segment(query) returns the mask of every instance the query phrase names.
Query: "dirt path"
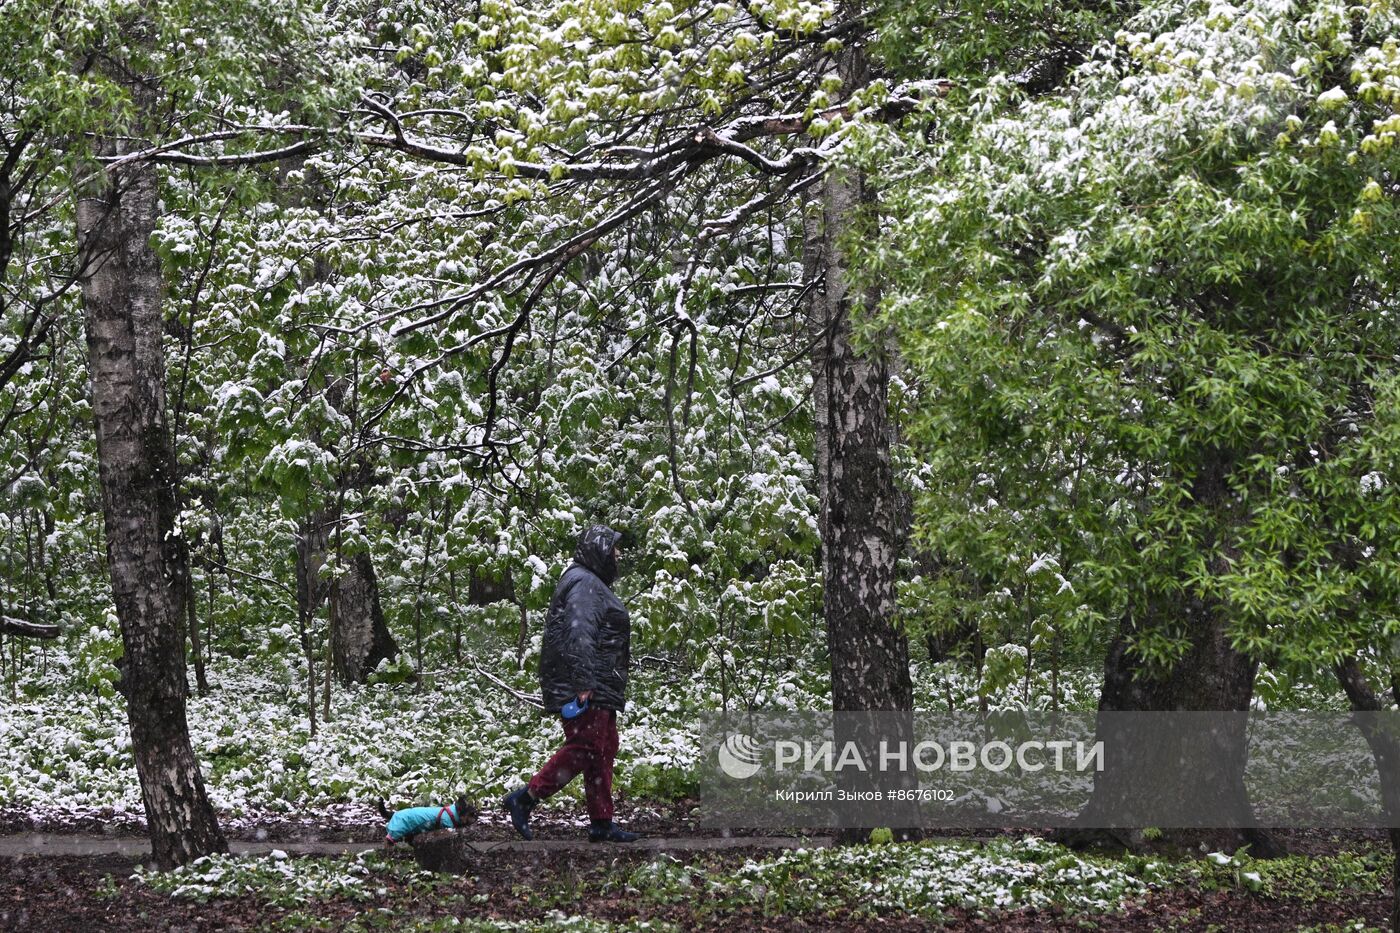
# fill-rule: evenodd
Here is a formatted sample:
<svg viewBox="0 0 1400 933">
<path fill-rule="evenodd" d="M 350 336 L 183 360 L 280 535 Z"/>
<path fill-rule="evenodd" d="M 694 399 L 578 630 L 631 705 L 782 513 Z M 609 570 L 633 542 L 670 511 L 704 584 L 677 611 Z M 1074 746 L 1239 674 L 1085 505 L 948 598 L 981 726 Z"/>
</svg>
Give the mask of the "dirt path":
<svg viewBox="0 0 1400 933">
<path fill-rule="evenodd" d="M 133 837 L 32 833 L 0 836 L 0 857 L 90 856 L 119 855 L 140 859 L 150 855 L 150 841 L 143 837 Z M 234 854 L 267 854 L 274 850 L 299 855 L 334 855 L 351 854 L 376 848 L 375 844 L 347 842 L 261 842 L 232 840 L 229 846 Z"/>
<path fill-rule="evenodd" d="M 645 837 L 627 845 L 602 845 L 574 839 L 524 840 L 458 840 L 461 849 L 478 854 L 501 852 L 539 853 L 569 851 L 613 852 L 623 849 L 639 851 L 707 851 L 739 848 L 762 849 L 782 849 L 824 847 L 831 845 L 830 837 L 744 837 Z M 86 856 L 119 855 L 139 859 L 149 856 L 150 846 L 146 838 L 136 837 L 34 833 L 0 836 L 0 858 L 59 856 Z M 278 850 L 294 855 L 337 856 L 381 848 L 378 843 L 331 841 L 295 841 L 267 842 L 232 840 L 229 847 L 234 854 L 266 854 Z M 448 840 L 449 836 L 443 834 L 436 842 Z"/>
</svg>

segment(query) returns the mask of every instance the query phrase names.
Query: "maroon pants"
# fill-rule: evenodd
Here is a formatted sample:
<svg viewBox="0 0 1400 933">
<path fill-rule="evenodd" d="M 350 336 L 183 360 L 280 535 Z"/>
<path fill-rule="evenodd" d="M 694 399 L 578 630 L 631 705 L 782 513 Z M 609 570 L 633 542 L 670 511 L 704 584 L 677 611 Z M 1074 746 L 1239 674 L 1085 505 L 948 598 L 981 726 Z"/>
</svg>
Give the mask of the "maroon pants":
<svg viewBox="0 0 1400 933">
<path fill-rule="evenodd" d="M 611 820 L 614 812 L 611 792 L 613 765 L 618 747 L 618 736 L 615 711 L 592 707 L 571 720 L 563 720 L 565 742 L 529 782 L 529 792 L 538 799 L 547 798 L 569 783 L 576 775 L 583 774 L 585 779 L 585 796 L 588 813 L 593 820 Z"/>
</svg>

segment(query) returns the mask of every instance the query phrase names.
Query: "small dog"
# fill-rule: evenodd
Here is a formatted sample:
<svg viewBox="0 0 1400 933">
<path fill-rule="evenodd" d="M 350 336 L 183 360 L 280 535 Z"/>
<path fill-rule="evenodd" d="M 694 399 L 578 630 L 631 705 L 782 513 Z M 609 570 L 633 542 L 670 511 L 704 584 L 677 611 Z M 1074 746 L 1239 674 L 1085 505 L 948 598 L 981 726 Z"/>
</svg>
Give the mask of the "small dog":
<svg viewBox="0 0 1400 933">
<path fill-rule="evenodd" d="M 464 795 L 460 794 L 453 805 L 439 808 L 429 807 L 412 807 L 390 813 L 384 800 L 377 800 L 377 809 L 386 821 L 385 846 L 391 846 L 400 841 L 413 845 L 416 837 L 421 834 L 439 829 L 458 829 L 476 822 L 479 817 L 479 808 Z"/>
</svg>

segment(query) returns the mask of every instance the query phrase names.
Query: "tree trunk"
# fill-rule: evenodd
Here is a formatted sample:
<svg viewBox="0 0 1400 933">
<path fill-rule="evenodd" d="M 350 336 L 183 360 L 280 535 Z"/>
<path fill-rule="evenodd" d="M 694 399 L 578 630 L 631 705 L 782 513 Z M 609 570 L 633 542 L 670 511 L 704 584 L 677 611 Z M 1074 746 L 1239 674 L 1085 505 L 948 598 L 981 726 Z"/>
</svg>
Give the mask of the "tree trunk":
<svg viewBox="0 0 1400 933">
<path fill-rule="evenodd" d="M 1363 714 L 1354 718 L 1372 753 L 1379 777 L 1383 807 L 1392 824 L 1400 813 L 1400 737 L 1378 717 L 1368 716 L 1391 708 L 1373 688 L 1355 657 L 1347 657 L 1334 666 L 1334 671 L 1353 711 Z M 1393 826 L 1387 830 L 1392 852 L 1392 891 L 1391 930 L 1400 930 L 1400 829 Z"/>
<path fill-rule="evenodd" d="M 43 571 L 45 588 L 48 599 L 49 610 L 55 618 L 61 617 L 53 563 L 48 557 L 46 541 L 53 536 L 56 526 L 56 519 L 51 509 L 46 509 L 43 514 L 43 533 L 39 538 L 39 560 Z M 51 479 L 47 480 L 51 487 L 55 485 Z"/>
<path fill-rule="evenodd" d="M 125 690 L 132 743 L 156 863 L 165 869 L 228 848 L 206 794 L 189 738 L 186 714 L 188 687 L 185 675 L 178 560 L 172 535 L 175 513 L 173 448 L 166 421 L 165 369 L 162 345 L 162 277 L 158 258 L 150 244 L 156 221 L 157 181 L 153 167 L 138 162 L 115 176 L 103 171 L 77 199 L 77 226 L 93 408 L 109 573 L 125 651 Z M 120 144 L 101 142 L 100 151 L 111 155 L 142 146 L 138 140 Z M 135 87 L 138 109 L 149 105 L 149 92 Z"/>
<path fill-rule="evenodd" d="M 313 516 L 299 528 L 297 540 L 297 598 L 307 632 L 303 639 L 309 672 L 314 666 L 309 634 L 310 626 L 324 601 L 329 597 L 329 652 L 331 664 L 337 678 L 342 684 L 364 683 L 381 660 L 397 658 L 398 646 L 386 625 L 378 593 L 377 579 L 370 554 L 363 552 L 345 556 L 345 567 L 341 576 L 328 585 L 321 577 L 321 569 L 327 560 L 331 544 L 330 528 L 339 526 L 337 505 Z M 310 681 L 308 702 L 314 703 L 314 681 Z"/>
<path fill-rule="evenodd" d="M 1103 712 L 1148 712 L 1195 711 L 1248 712 L 1258 663 L 1229 644 L 1224 611 L 1215 601 L 1196 595 L 1179 604 L 1148 593 L 1124 620 L 1107 653 L 1099 710 Z M 1129 761 L 1115 758 L 1112 748 L 1142 748 L 1142 743 L 1114 733 L 1129 726 L 1118 720 L 1101 718 L 1096 736 L 1108 750 L 1104 770 L 1097 775 L 1093 793 L 1080 821 L 1088 831 L 1064 834 L 1068 843 L 1101 841 L 1093 827 L 1106 824 L 1104 814 L 1133 813 L 1141 786 L 1160 787 L 1161 782 L 1150 778 L 1166 770 L 1178 777 L 1172 788 L 1176 803 L 1165 807 L 1179 813 L 1191 812 L 1193 803 L 1210 799 L 1242 821 L 1250 821 L 1252 810 L 1244 780 L 1247 757 L 1246 724 L 1243 717 L 1233 717 L 1213 727 L 1208 735 L 1156 743 L 1150 755 Z M 1231 498 L 1227 480 L 1233 459 L 1225 451 L 1207 451 L 1190 491 L 1196 507 L 1215 513 L 1216 540 L 1225 540 L 1230 521 Z M 1186 655 L 1166 670 L 1148 668 L 1129 648 L 1136 633 L 1179 620 L 1191 645 Z M 1250 846 L 1256 858 L 1279 855 L 1278 843 L 1266 831 L 1226 829 L 1225 833 Z M 1200 547 L 1215 554 L 1212 570 L 1223 573 L 1229 568 L 1215 541 L 1204 540 Z M 1121 843 L 1122 835 L 1109 834 Z"/>
<path fill-rule="evenodd" d="M 369 554 L 346 555 L 343 548 L 344 504 L 348 490 L 364 490 L 374 484 L 374 449 L 359 445 L 358 354 L 353 371 L 339 376 L 329 365 L 322 374 L 322 395 L 333 410 L 350 421 L 352 427 L 350 449 L 358 451 L 341 461 L 336 489 L 325 492 L 334 496 L 333 504 L 309 517 L 300 530 L 297 554 L 298 602 L 304 613 L 307 634 L 304 640 L 309 678 L 314 678 L 314 658 L 309 645 L 312 625 L 323 601 L 329 597 L 328 662 L 341 684 L 364 683 L 381 660 L 397 658 L 399 649 L 385 622 L 380 604 L 377 577 Z M 287 193 L 299 204 L 325 210 L 331 201 L 332 188 L 314 166 L 308 166 L 304 155 L 278 162 Z M 336 271 L 324 252 L 315 254 L 310 279 L 319 283 L 329 282 Z M 327 585 L 319 576 L 332 547 L 345 566 L 341 577 Z M 292 171 L 302 172 L 303 181 L 293 184 L 288 177 Z M 329 713 L 329 681 L 324 688 L 324 711 Z M 323 440 L 320 431 L 314 428 L 310 438 L 319 445 Z M 308 702 L 314 702 L 314 680 L 308 685 Z M 314 369 L 301 375 L 308 379 L 316 377 Z"/>
<path fill-rule="evenodd" d="M 380 602 L 373 562 L 368 553 L 361 551 L 347 557 L 344 572 L 332 583 L 330 599 L 330 623 L 333 659 L 336 673 L 342 683 L 364 683 L 381 661 L 396 658 L 398 647 L 385 622 Z"/>
<path fill-rule="evenodd" d="M 907 638 L 894 621 L 897 561 L 902 537 L 901 506 L 889 453 L 894 430 L 888 410 L 889 360 L 885 346 L 856 347 L 852 319 L 878 302 L 878 294 L 851 290 L 845 246 L 862 207 L 874 202 L 864 176 L 834 165 L 823 182 L 819 214 L 809 209 L 804 226 L 804 270 L 810 282 L 821 282 L 810 294 L 808 312 L 815 417 L 814 434 L 822 549 L 823 609 L 830 666 L 836 743 L 854 742 L 871 761 L 879 739 L 912 742 L 912 693 Z M 910 838 L 919 824 L 918 804 L 886 804 L 876 824 L 895 829 L 899 838 Z M 861 87 L 866 66 L 860 50 L 844 51 L 838 67 L 845 87 Z M 910 785 L 913 774 L 878 773 L 860 787 L 889 790 Z M 868 839 L 868 828 L 850 828 L 837 833 L 843 843 Z M 904 710 L 905 716 L 870 715 Z"/>
<path fill-rule="evenodd" d="M 328 528 L 333 516 L 328 512 L 319 512 L 297 527 L 295 565 L 297 607 L 309 618 L 315 616 L 327 594 L 327 587 L 321 576 L 321 569 L 326 561 L 329 537 Z"/>
<path fill-rule="evenodd" d="M 891 428 L 888 409 L 888 363 L 880 347 L 858 351 L 853 342 L 852 317 L 877 299 L 875 295 L 850 293 L 842 241 L 850 232 L 857 211 L 870 197 L 864 178 L 835 166 L 824 183 L 821 221 L 808 217 L 805 252 L 809 272 L 823 277 L 809 302 L 809 325 L 814 339 L 813 360 L 816 459 L 823 557 L 823 607 L 832 675 L 832 694 L 834 710 L 911 710 L 912 691 L 906 635 L 893 624 L 899 532 L 899 504 L 890 456 Z M 841 72 L 847 86 L 859 86 L 864 64 L 856 50 L 843 54 Z"/>
<path fill-rule="evenodd" d="M 1100 712 L 1248 711 L 1257 664 L 1230 647 L 1218 611 L 1195 600 L 1176 611 L 1190 625 L 1191 649 L 1167 672 L 1145 670 L 1127 647 L 1134 623 L 1127 620 L 1109 648 L 1099 706 Z M 1141 787 L 1160 787 L 1160 782 L 1145 778 L 1166 769 L 1178 776 L 1172 789 L 1176 797 L 1175 812 L 1190 813 L 1193 800 L 1222 800 L 1240 820 L 1247 820 L 1252 812 L 1244 782 L 1247 751 L 1244 719 L 1231 717 L 1211 732 L 1204 743 L 1182 738 L 1180 745 L 1165 740 L 1154 746 L 1150 758 L 1115 760 L 1111 750 L 1098 776 L 1085 819 L 1091 823 L 1097 814 L 1134 812 Z M 1096 736 L 1109 749 L 1143 746 L 1127 737 L 1116 737 L 1117 730 L 1132 727 L 1118 720 L 1101 718 Z M 1167 610 L 1157 607 L 1155 615 Z"/>
<path fill-rule="evenodd" d="M 180 565 L 177 585 L 180 591 L 182 608 L 188 633 L 189 647 L 195 672 L 197 693 L 202 697 L 207 696 L 209 690 L 203 652 L 202 640 L 196 608 L 196 597 L 188 545 L 181 537 L 178 542 L 177 554 Z"/>
<path fill-rule="evenodd" d="M 461 648 L 462 638 L 461 617 L 462 613 L 458 611 L 457 596 L 457 590 L 455 580 L 455 568 L 449 568 L 448 582 L 449 602 L 451 609 L 453 632 L 453 655 L 454 663 L 461 663 Z"/>
<path fill-rule="evenodd" d="M 319 573 L 325 562 L 328 538 L 326 514 L 318 513 L 298 526 L 295 542 L 296 546 L 295 565 L 296 595 L 298 610 L 298 636 L 306 667 L 306 692 L 307 712 L 311 736 L 316 735 L 316 692 L 315 647 L 312 638 L 312 624 L 321 604 L 325 597 L 326 587 Z"/>
</svg>

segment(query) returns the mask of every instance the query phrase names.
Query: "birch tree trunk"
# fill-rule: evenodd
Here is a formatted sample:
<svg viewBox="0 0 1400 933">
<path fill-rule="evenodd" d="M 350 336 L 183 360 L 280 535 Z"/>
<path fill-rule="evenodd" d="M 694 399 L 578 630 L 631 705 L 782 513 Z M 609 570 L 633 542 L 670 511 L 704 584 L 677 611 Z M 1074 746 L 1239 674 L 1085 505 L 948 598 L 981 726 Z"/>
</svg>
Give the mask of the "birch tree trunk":
<svg viewBox="0 0 1400 933">
<path fill-rule="evenodd" d="M 889 364 L 883 347 L 858 349 L 853 341 L 852 318 L 879 297 L 850 291 L 843 243 L 869 193 L 865 179 L 856 172 L 833 166 L 823 184 L 819 216 L 806 218 L 804 255 L 809 275 L 821 277 L 822 285 L 812 291 L 809 306 L 815 413 L 815 455 L 819 494 L 824 610 L 832 675 L 833 708 L 838 711 L 910 710 L 912 693 L 906 636 L 893 625 L 899 532 L 899 504 L 890 455 L 891 428 L 888 409 Z M 859 49 L 844 52 L 839 68 L 846 87 L 861 86 L 865 64 Z"/>
<path fill-rule="evenodd" d="M 888 407 L 889 357 L 884 343 L 858 348 L 852 320 L 876 303 L 879 295 L 852 289 L 845 246 L 861 209 L 872 201 L 865 179 L 857 172 L 833 165 L 804 220 L 804 269 L 809 281 L 821 283 L 809 293 L 808 324 L 812 348 L 815 462 L 818 483 L 824 615 L 831 675 L 836 744 L 855 743 L 867 760 L 875 759 L 878 738 L 909 742 L 912 735 L 912 697 L 907 638 L 894 624 L 897 561 L 902 537 L 902 512 L 891 460 L 892 425 Z M 917 803 L 886 804 L 875 823 L 895 830 L 897 838 L 910 838 L 920 823 Z M 846 790 L 893 790 L 909 785 L 912 774 L 878 773 Z M 839 68 L 846 87 L 860 86 L 864 64 L 859 52 L 847 50 Z M 852 844 L 869 838 L 867 827 L 838 831 L 838 840 Z"/>
<path fill-rule="evenodd" d="M 77 198 L 77 232 L 108 568 L 125 650 L 124 686 L 134 755 L 156 864 L 166 869 L 227 847 L 206 793 L 189 737 L 186 714 L 188 687 L 185 673 L 177 549 L 173 537 L 175 510 L 173 447 L 166 419 L 165 367 L 162 344 L 163 283 L 159 260 L 150 244 L 157 217 L 157 182 L 154 166 L 136 162 L 118 173 L 101 172 Z M 101 141 L 100 153 L 117 154 L 142 147 L 140 141 Z M 149 106 L 150 92 L 134 87 L 138 108 Z"/>
</svg>

